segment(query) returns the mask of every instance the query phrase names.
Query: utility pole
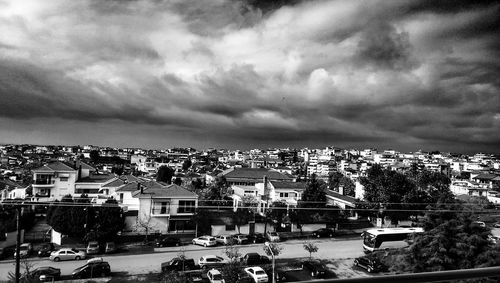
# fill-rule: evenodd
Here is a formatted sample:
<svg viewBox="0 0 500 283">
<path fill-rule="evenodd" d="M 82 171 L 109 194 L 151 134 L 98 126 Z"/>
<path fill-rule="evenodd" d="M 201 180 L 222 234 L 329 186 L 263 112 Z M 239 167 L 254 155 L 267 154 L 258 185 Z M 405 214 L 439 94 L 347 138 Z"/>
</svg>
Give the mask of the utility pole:
<svg viewBox="0 0 500 283">
<path fill-rule="evenodd" d="M 22 207 L 19 203 L 16 209 L 17 230 L 16 249 L 16 255 L 15 276 L 15 283 L 19 283 L 20 277 L 20 255 L 21 235 L 21 217 Z"/>
</svg>

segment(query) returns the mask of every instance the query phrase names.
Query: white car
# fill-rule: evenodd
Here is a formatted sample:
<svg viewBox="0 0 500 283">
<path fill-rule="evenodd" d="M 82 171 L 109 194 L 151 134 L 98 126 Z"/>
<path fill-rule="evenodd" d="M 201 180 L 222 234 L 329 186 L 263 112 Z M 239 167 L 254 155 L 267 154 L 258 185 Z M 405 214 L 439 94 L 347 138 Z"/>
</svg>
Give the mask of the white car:
<svg viewBox="0 0 500 283">
<path fill-rule="evenodd" d="M 279 234 L 276 232 L 272 232 L 268 231 L 266 235 L 268 240 L 272 242 L 279 242 L 280 240 Z"/>
<path fill-rule="evenodd" d="M 216 240 L 214 237 L 210 236 L 202 236 L 192 240 L 192 244 L 195 245 L 201 245 L 205 247 L 210 246 L 216 246 L 217 244 Z"/>
<path fill-rule="evenodd" d="M 210 283 L 225 283 L 225 281 L 222 276 L 221 272 L 215 269 L 212 269 L 207 272 L 207 277 Z"/>
<path fill-rule="evenodd" d="M 75 249 L 66 248 L 62 248 L 62 249 L 55 251 L 51 253 L 49 258 L 54 261 L 71 260 L 79 260 L 84 259 L 86 258 L 86 254 L 84 251 L 80 251 Z"/>
<path fill-rule="evenodd" d="M 201 268 L 205 269 L 222 266 L 222 265 L 226 264 L 226 260 L 219 256 L 213 255 L 205 255 L 207 256 L 203 256 L 198 260 L 198 264 Z"/>
<path fill-rule="evenodd" d="M 256 283 L 267 283 L 269 279 L 268 280 L 268 276 L 266 273 L 261 267 L 255 266 L 253 267 L 248 267 L 244 269 L 245 272 L 252 277 L 255 282 Z"/>
</svg>

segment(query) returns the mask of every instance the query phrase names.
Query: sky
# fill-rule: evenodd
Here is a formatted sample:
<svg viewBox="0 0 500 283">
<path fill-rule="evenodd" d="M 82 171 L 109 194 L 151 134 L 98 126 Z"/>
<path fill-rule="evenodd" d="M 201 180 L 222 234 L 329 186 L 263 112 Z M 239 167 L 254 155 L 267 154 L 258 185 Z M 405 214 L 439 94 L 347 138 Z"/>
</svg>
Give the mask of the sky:
<svg viewBox="0 0 500 283">
<path fill-rule="evenodd" d="M 497 1 L 385 0 L 307 0 L 303 1 L 239 0 L 48 0 L 0 0 L 0 143 L 58 144 L 156 148 L 184 147 L 241 149 L 279 147 L 301 147 L 320 148 L 326 146 L 387 149 L 391 148 L 403 151 L 430 150 L 461 152 L 500 152 L 500 5 Z"/>
</svg>

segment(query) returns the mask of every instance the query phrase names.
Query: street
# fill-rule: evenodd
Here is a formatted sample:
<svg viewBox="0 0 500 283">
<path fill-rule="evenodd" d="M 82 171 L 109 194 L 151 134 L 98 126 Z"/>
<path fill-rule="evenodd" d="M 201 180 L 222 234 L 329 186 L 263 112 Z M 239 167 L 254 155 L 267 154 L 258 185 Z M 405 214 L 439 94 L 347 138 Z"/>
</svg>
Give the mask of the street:
<svg viewBox="0 0 500 283">
<path fill-rule="evenodd" d="M 151 272 L 159 272 L 161 263 L 169 260 L 174 257 L 184 249 L 186 257 L 195 259 L 196 262 L 202 255 L 218 255 L 226 258 L 224 246 L 210 247 L 205 248 L 200 246 L 188 245 L 180 247 L 175 247 L 157 248 L 154 253 L 129 255 L 125 254 L 120 254 L 102 257 L 109 262 L 112 272 L 126 273 L 130 275 L 139 274 L 145 274 Z M 360 239 L 315 239 L 311 241 L 318 245 L 318 252 L 312 255 L 316 258 L 327 259 L 341 259 L 354 258 L 363 255 L 362 243 Z M 87 260 L 76 261 L 54 262 L 47 259 L 40 259 L 35 257 L 28 259 L 35 267 L 46 266 L 50 266 L 61 269 L 61 275 L 69 275 L 76 268 L 85 264 Z M 279 244 L 283 247 L 282 254 L 277 258 L 293 258 L 308 257 L 309 255 L 303 248 L 304 240 L 290 240 Z M 6 280 L 8 277 L 8 272 L 14 272 L 15 264 L 13 260 L 0 261 L 0 280 Z M 257 252 L 264 255 L 263 244 L 254 244 L 249 245 L 239 246 L 242 255 L 251 252 Z"/>
</svg>

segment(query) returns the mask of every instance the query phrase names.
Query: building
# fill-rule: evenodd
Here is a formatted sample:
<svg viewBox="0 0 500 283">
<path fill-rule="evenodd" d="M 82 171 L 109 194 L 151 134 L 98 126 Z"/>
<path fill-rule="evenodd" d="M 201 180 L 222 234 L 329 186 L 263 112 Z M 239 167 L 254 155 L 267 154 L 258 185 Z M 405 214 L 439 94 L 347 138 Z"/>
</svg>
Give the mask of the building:
<svg viewBox="0 0 500 283">
<path fill-rule="evenodd" d="M 192 218 L 198 205 L 198 195 L 180 186 L 173 184 L 165 186 L 155 182 L 156 184 L 145 182 L 139 186 L 139 190 L 132 193 L 132 197 L 139 199 L 138 222 L 147 223 L 157 231 L 163 234 L 172 233 L 191 233 L 195 232 L 196 228 Z"/>
</svg>

